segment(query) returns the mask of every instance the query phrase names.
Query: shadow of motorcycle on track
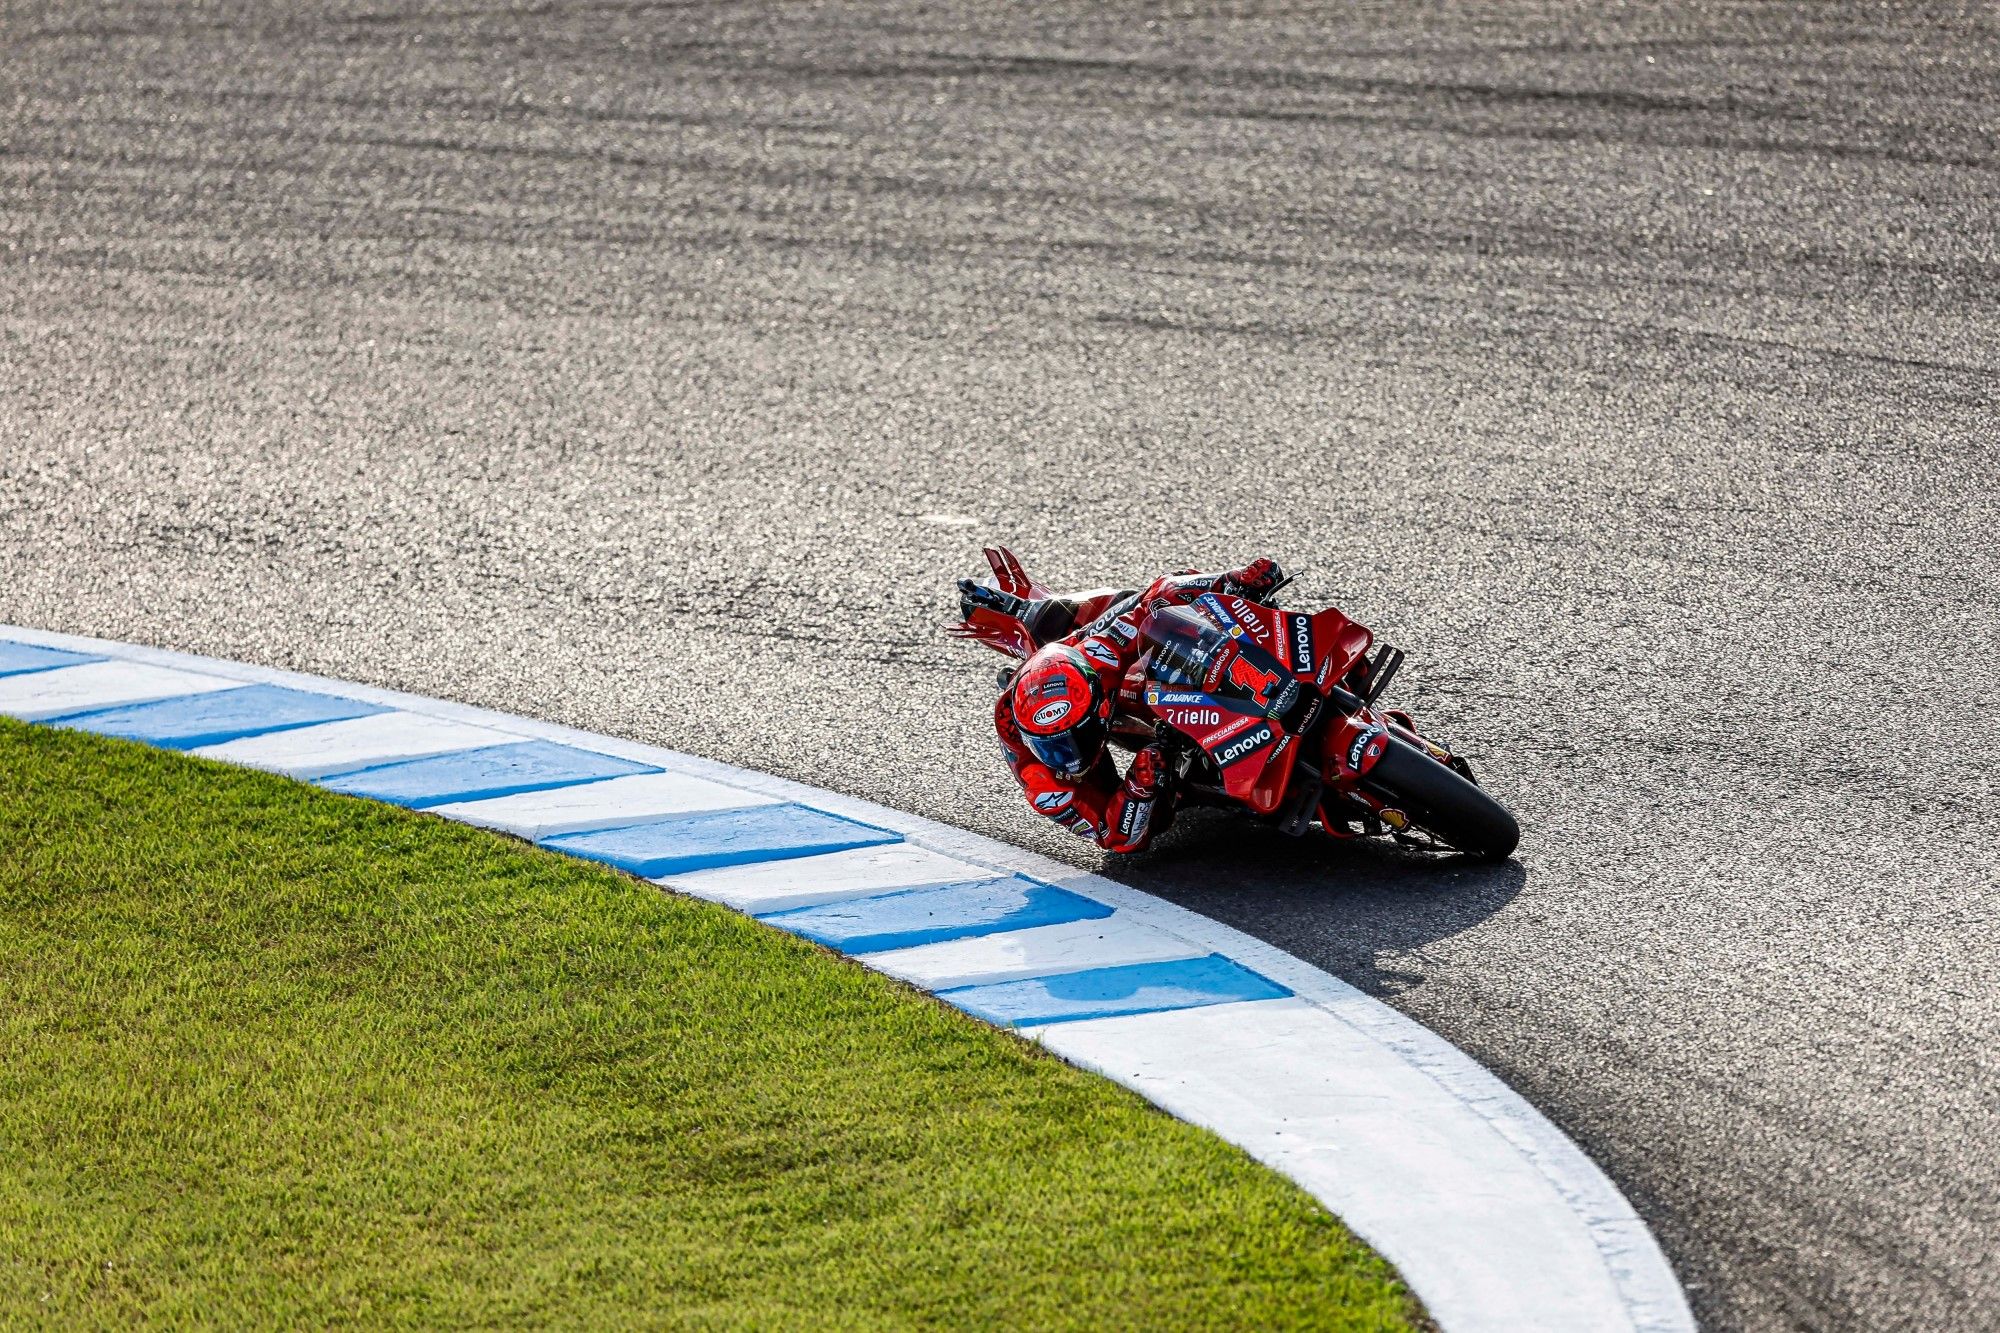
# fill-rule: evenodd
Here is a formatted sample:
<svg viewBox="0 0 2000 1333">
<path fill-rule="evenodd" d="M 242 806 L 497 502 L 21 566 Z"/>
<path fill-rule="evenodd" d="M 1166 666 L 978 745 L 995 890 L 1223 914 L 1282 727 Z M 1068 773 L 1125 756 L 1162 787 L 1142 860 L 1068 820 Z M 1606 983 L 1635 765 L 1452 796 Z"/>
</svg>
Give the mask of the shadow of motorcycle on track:
<svg viewBox="0 0 2000 1333">
<path fill-rule="evenodd" d="M 1422 948 L 1473 927 L 1498 913 L 1524 889 L 1529 872 L 1516 861 L 1493 863 L 1460 856 L 1437 857 L 1367 840 L 1341 843 L 1291 837 L 1220 811 L 1190 809 L 1143 855 L 1108 860 L 1097 871 L 1105 877 L 1180 905 L 1284 949 L 1375 996 L 1392 995 L 1422 984 Z"/>
</svg>

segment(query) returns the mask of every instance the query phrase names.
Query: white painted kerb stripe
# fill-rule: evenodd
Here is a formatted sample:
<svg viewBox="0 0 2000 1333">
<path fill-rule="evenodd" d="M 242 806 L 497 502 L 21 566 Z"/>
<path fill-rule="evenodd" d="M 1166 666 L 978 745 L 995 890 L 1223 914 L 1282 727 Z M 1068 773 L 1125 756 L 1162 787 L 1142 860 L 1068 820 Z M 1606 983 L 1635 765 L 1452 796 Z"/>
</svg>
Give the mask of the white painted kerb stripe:
<svg viewBox="0 0 2000 1333">
<path fill-rule="evenodd" d="M 1108 880 L 916 816 L 659 748 L 385 690 L 85 638 L 0 627 L 1 638 L 119 658 L 0 680 L 0 711 L 42 718 L 73 709 L 261 681 L 360 699 L 401 711 L 213 747 L 200 753 L 308 776 L 516 738 L 552 741 L 657 766 L 668 781 L 606 780 L 597 792 L 631 781 L 632 803 L 621 811 L 574 787 L 543 801 L 469 801 L 454 814 L 545 836 L 555 821 L 657 816 L 670 789 L 690 802 L 673 813 L 732 807 L 701 802 L 789 802 L 892 831 L 907 840 L 897 845 L 677 875 L 663 884 L 754 913 L 860 898 L 904 888 L 1020 874 L 1066 888 L 1115 909 L 1110 917 L 883 952 L 865 961 L 930 988 L 1218 953 L 1293 991 L 1292 998 L 1051 1024 L 1026 1033 L 1053 1051 L 1135 1089 L 1171 1112 L 1207 1127 L 1303 1185 L 1394 1264 L 1447 1333 L 1532 1329 L 1677 1333 L 1694 1328 L 1683 1293 L 1653 1238 L 1619 1192 L 1573 1143 L 1509 1088 L 1435 1034 L 1301 960 L 1213 921 Z"/>
<path fill-rule="evenodd" d="M 229 688 L 243 682 L 216 675 L 123 659 L 82 664 L 0 678 L 0 713 L 32 722 L 74 712 L 142 703 Z"/>
<path fill-rule="evenodd" d="M 1604 1326 L 1594 1312 L 1617 1307 L 1619 1294 L 1588 1227 L 1522 1228 L 1522 1215 L 1561 1214 L 1569 1206 L 1555 1185 L 1478 1113 L 1460 1103 L 1438 1107 L 1428 1075 L 1324 1009 L 1295 998 L 1052 1025 L 1029 1034 L 1066 1059 L 1129 1085 L 1171 1113 L 1214 1130 L 1305 1187 L 1341 1217 L 1369 1217 L 1368 1238 L 1385 1256 L 1427 1251 L 1480 1257 L 1476 1263 L 1435 1265 L 1422 1295 L 1434 1310 L 1476 1310 L 1482 1327 L 1591 1333 Z M 1400 1197 L 1394 1210 L 1381 1209 L 1375 1197 L 1385 1178 L 1399 1183 Z M 1566 1298 L 1558 1304 L 1547 1299 L 1549 1282 L 1559 1283 Z M 1522 1276 L 1507 1283 L 1492 1280 L 1494 1269 Z M 1287 1066 L 1287 1078 L 1269 1078 L 1272 1063 Z"/>
<path fill-rule="evenodd" d="M 632 775 L 604 781 L 432 807 L 430 813 L 502 831 L 532 841 L 561 834 L 619 827 L 671 816 L 776 803 L 775 798 L 678 772 Z"/>
<path fill-rule="evenodd" d="M 853 850 L 798 860 L 769 862 L 691 872 L 659 879 L 660 884 L 753 914 L 825 904 L 907 888 L 977 880 L 994 874 L 989 868 L 907 844 Z"/>
<path fill-rule="evenodd" d="M 198 756 L 242 764 L 305 779 L 333 776 L 381 764 L 497 744 L 520 738 L 518 733 L 407 711 L 394 711 L 355 719 L 236 740 L 192 751 Z"/>
<path fill-rule="evenodd" d="M 1063 974 L 1092 968 L 1197 957 L 1208 951 L 1183 938 L 1144 924 L 1128 912 L 1116 912 L 1110 917 L 1051 925 L 857 956 L 861 962 L 929 990 Z"/>
</svg>

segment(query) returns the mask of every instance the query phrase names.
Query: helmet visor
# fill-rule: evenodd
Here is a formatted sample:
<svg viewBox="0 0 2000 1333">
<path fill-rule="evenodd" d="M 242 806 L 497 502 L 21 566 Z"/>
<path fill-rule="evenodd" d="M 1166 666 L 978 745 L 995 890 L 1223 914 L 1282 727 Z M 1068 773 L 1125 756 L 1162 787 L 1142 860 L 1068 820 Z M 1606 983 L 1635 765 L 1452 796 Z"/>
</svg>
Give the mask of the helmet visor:
<svg viewBox="0 0 2000 1333">
<path fill-rule="evenodd" d="M 1050 736 L 1040 736 L 1023 733 L 1022 740 L 1039 761 L 1061 776 L 1076 778 L 1083 776 L 1096 761 L 1103 748 L 1107 728 L 1104 720 L 1094 713 L 1074 727 Z"/>
</svg>

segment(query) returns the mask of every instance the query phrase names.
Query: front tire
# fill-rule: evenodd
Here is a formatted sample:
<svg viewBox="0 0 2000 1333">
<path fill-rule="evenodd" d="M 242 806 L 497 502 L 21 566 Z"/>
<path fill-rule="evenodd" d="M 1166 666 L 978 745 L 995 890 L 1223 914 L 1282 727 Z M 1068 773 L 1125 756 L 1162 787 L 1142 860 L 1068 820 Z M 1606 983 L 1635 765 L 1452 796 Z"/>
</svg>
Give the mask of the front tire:
<svg viewBox="0 0 2000 1333">
<path fill-rule="evenodd" d="M 1361 783 L 1375 795 L 1406 814 L 1412 824 L 1460 852 L 1485 859 L 1504 860 L 1517 848 L 1520 834 L 1516 819 L 1486 792 L 1421 749 L 1391 733 L 1383 753 Z"/>
</svg>

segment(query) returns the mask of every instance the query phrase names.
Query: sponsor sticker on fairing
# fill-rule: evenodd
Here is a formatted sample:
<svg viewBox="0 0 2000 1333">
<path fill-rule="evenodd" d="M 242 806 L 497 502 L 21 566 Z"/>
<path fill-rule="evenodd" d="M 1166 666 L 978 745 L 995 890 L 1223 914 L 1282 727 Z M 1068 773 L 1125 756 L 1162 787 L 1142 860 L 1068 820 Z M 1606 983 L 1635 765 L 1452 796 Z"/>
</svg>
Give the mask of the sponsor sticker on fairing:
<svg viewBox="0 0 2000 1333">
<path fill-rule="evenodd" d="M 1207 593 L 1196 599 L 1192 607 L 1219 628 L 1226 630 L 1238 628 L 1235 621 L 1220 599 L 1214 593 Z"/>
<path fill-rule="evenodd" d="M 1201 706 L 1215 703 L 1212 697 L 1204 693 L 1193 691 L 1164 691 L 1155 689 L 1147 691 L 1147 704 L 1154 706 Z"/>
<path fill-rule="evenodd" d="M 1294 729 L 1300 734 L 1306 734 L 1317 719 L 1324 705 L 1324 700 L 1315 695 L 1309 702 L 1303 716 L 1297 720 Z"/>
<path fill-rule="evenodd" d="M 1163 710 L 1165 718 L 1172 726 L 1185 730 L 1196 730 L 1217 727 L 1221 725 L 1224 716 L 1220 709 L 1204 707 L 1190 708 L 1171 708 Z"/>
<path fill-rule="evenodd" d="M 1228 744 L 1215 752 L 1217 764 L 1225 767 L 1244 758 L 1272 740 L 1274 734 L 1268 725 L 1260 725 L 1257 729 Z"/>
<path fill-rule="evenodd" d="M 1238 649 L 1233 642 L 1221 641 L 1208 656 L 1202 682 L 1204 692 L 1212 692 L 1220 685 L 1231 665 L 1238 659 Z"/>
<path fill-rule="evenodd" d="M 1253 716 L 1243 716 L 1237 718 L 1207 737 L 1205 743 L 1210 748 L 1258 724 L 1258 719 Z"/>
<path fill-rule="evenodd" d="M 1351 771 L 1360 772 L 1380 754 L 1381 745 L 1386 735 L 1386 729 L 1379 725 L 1373 725 L 1358 732 L 1350 743 L 1347 754 L 1347 766 Z"/>
<path fill-rule="evenodd" d="M 1313 640 L 1310 619 L 1302 615 L 1290 616 L 1288 640 L 1294 673 L 1310 674 L 1314 668 Z"/>
</svg>

